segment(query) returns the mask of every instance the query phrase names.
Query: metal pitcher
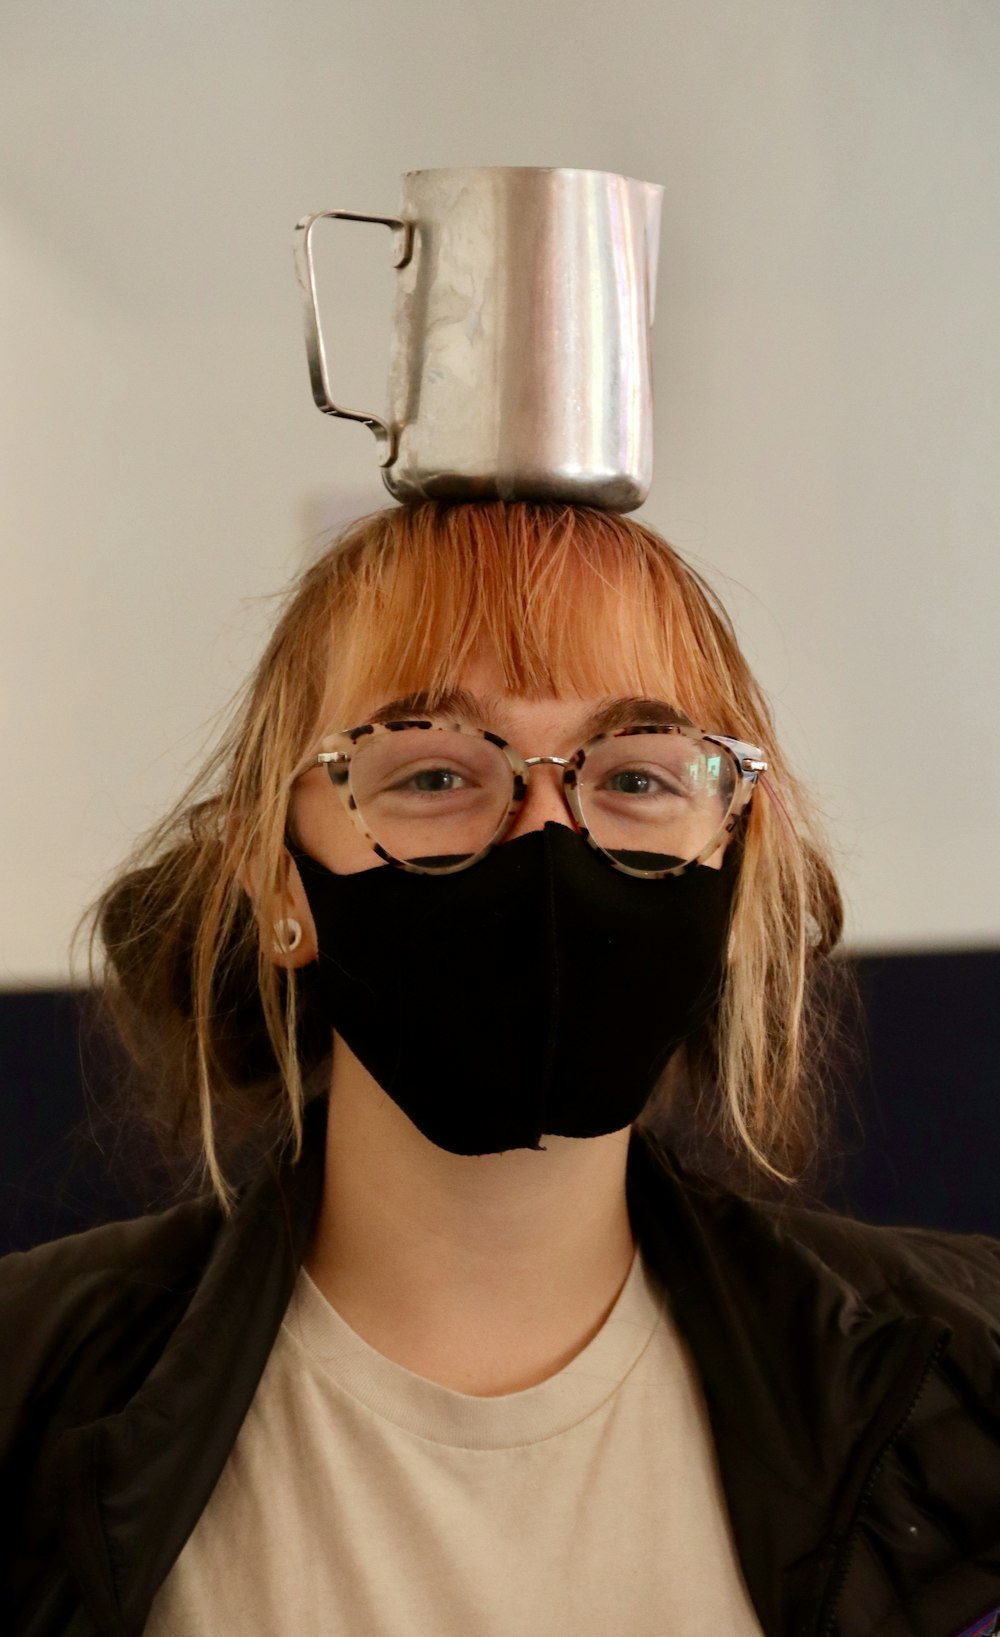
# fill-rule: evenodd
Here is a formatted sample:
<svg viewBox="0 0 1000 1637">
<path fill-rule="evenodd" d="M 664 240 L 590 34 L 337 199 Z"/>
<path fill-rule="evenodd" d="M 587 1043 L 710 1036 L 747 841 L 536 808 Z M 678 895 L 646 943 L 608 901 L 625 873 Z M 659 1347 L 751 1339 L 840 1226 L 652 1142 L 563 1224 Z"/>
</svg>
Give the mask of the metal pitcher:
<svg viewBox="0 0 1000 1637">
<path fill-rule="evenodd" d="M 322 412 L 364 422 L 375 434 L 384 483 L 396 499 L 536 499 L 629 511 L 646 499 L 652 479 L 653 417 L 650 338 L 654 312 L 662 187 L 606 172 L 575 169 L 499 167 L 422 170 L 404 174 L 400 216 L 376 216 L 343 210 L 322 210 L 299 221 L 296 231 L 296 267 L 304 298 L 307 352 L 314 399 Z M 397 280 L 386 417 L 347 409 L 333 401 L 317 302 L 311 238 L 318 222 L 328 216 L 389 226 Z"/>
</svg>

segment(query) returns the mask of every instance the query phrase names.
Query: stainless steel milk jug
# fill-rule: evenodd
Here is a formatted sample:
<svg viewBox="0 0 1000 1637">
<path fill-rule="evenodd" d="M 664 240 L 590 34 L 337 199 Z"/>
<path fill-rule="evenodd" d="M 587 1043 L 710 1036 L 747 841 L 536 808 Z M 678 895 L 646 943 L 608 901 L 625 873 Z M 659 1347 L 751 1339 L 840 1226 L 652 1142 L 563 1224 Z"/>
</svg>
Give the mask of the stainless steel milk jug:
<svg viewBox="0 0 1000 1637">
<path fill-rule="evenodd" d="M 606 172 L 574 169 L 502 167 L 422 170 L 404 174 L 400 216 L 376 216 L 343 210 L 322 210 L 298 222 L 295 261 L 304 299 L 308 361 L 315 401 L 322 412 L 365 422 L 375 433 L 384 482 L 396 499 L 533 499 L 591 505 L 623 513 L 642 504 L 651 485 L 653 428 L 650 334 L 654 312 L 662 187 Z M 334 402 L 316 297 L 311 235 L 325 217 L 383 223 L 391 229 L 394 264 L 398 270 L 386 417 L 347 409 Z"/>
</svg>

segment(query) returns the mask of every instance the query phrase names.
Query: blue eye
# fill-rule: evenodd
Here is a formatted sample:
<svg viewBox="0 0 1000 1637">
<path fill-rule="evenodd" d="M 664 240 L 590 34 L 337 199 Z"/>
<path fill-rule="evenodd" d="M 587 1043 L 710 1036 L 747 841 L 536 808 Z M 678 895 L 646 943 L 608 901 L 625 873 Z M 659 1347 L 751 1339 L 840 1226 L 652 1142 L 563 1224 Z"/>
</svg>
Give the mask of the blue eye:
<svg viewBox="0 0 1000 1637">
<path fill-rule="evenodd" d="M 613 794 L 651 797 L 675 795 L 679 797 L 684 795 L 684 791 L 673 777 L 665 777 L 663 769 L 656 771 L 646 768 L 622 769 L 608 775 L 600 788 L 609 790 Z"/>
<path fill-rule="evenodd" d="M 649 773 L 632 770 L 626 770 L 614 776 L 610 783 L 618 789 L 622 794 L 647 794 L 655 782 Z"/>
<path fill-rule="evenodd" d="M 458 787 L 454 782 L 436 782 L 440 781 L 454 781 L 467 782 L 462 774 L 451 768 L 441 767 L 419 771 L 402 784 L 395 787 L 404 789 L 412 786 L 425 793 L 433 793 L 437 791 L 447 791 Z"/>
</svg>

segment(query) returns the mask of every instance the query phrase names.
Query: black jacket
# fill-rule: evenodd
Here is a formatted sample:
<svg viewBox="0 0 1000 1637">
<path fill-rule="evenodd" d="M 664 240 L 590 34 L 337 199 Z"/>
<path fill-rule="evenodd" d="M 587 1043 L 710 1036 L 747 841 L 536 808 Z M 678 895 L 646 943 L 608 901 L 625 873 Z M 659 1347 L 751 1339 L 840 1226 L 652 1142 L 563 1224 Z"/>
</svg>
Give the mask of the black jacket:
<svg viewBox="0 0 1000 1637">
<path fill-rule="evenodd" d="M 781 1205 L 753 1205 L 689 1175 L 654 1140 L 633 1132 L 626 1171 L 629 1212 L 638 1243 L 671 1294 L 674 1313 L 700 1369 L 735 1538 L 747 1584 L 766 1637 L 953 1637 L 1000 1605 L 1000 1244 L 984 1238 L 862 1225 L 838 1216 Z M 4 1349 L 0 1458 L 11 1513 L 2 1533 L 4 1631 L 40 1637 L 139 1637 L 153 1598 L 209 1499 L 263 1371 L 309 1237 L 322 1186 L 325 1102 L 308 1109 L 306 1149 L 298 1167 L 277 1166 L 248 1187 L 229 1223 L 210 1198 L 64 1239 L 0 1261 L 0 1324 Z"/>
</svg>

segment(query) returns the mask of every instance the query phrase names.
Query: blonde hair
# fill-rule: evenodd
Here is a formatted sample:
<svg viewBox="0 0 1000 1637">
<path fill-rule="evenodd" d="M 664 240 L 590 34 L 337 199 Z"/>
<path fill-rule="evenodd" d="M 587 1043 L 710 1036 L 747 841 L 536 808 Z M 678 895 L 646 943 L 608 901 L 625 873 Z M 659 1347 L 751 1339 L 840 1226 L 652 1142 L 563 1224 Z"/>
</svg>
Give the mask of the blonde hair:
<svg viewBox="0 0 1000 1637">
<path fill-rule="evenodd" d="M 841 936 L 841 900 L 808 799 L 781 756 L 768 706 L 741 653 L 730 620 L 709 585 L 662 539 L 636 520 L 591 509 L 500 503 L 390 507 L 354 523 L 294 583 L 270 641 L 214 754 L 172 811 L 145 839 L 91 909 L 91 960 L 103 943 L 100 983 L 119 1035 L 146 1075 L 144 1111 L 164 1140 L 189 1155 L 228 1213 L 234 1190 L 223 1169 L 228 1145 L 257 1128 L 300 1151 L 303 1109 L 310 1082 L 330 1054 L 330 1031 L 309 1001 L 309 967 L 291 976 L 262 950 L 253 908 L 241 883 L 252 869 L 263 923 L 278 918 L 286 878 L 285 825 L 296 773 L 323 734 L 353 724 L 378 702 L 419 689 L 442 694 L 473 656 L 487 650 L 501 666 L 506 688 L 528 697 L 605 695 L 617 685 L 669 700 L 701 727 L 761 744 L 769 761 L 766 791 L 758 789 L 745 822 L 726 973 L 717 1015 L 685 1053 L 687 1103 L 700 1130 L 763 1173 L 790 1183 L 810 1163 L 822 1125 L 818 1049 L 826 1024 L 813 992 L 820 963 Z M 645 1110 L 641 1123 L 655 1125 L 677 1080 L 676 1062 Z"/>
</svg>

